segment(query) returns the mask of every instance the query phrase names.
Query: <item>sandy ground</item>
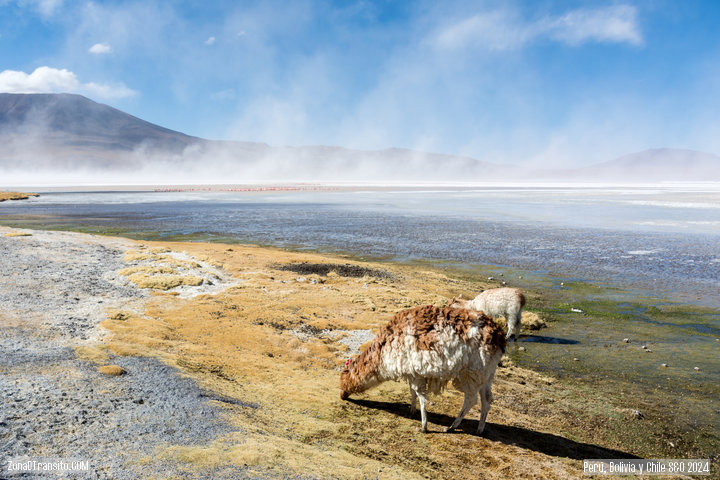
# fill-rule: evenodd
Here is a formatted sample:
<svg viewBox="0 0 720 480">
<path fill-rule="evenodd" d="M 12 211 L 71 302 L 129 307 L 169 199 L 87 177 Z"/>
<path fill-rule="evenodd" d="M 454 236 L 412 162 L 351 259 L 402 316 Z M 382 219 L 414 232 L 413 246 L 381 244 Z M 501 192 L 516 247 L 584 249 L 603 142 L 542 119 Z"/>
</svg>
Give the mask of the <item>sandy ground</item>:
<svg viewBox="0 0 720 480">
<path fill-rule="evenodd" d="M 475 437 L 477 409 L 472 410 L 456 435 L 440 433 L 452 420 L 463 401 L 454 390 L 434 398 L 429 408 L 430 434 L 417 433 L 418 419 L 409 416 L 407 386 L 387 383 L 348 402 L 339 400 L 338 373 L 345 359 L 353 355 L 395 311 L 420 304 L 440 304 L 458 292 L 469 296 L 478 285 L 435 272 L 384 264 L 363 264 L 344 258 L 237 245 L 152 243 L 60 232 L 24 231 L 0 227 L 0 349 L 0 393 L 0 447 L 3 477 L 22 478 L 22 474 L 6 471 L 7 461 L 34 458 L 89 460 L 90 471 L 76 475 L 82 478 L 583 478 L 582 458 L 632 458 L 625 436 L 644 427 L 630 410 L 593 391 L 513 366 L 506 357 L 493 388 L 496 399 L 484 435 Z M 124 368 L 125 375 L 109 376 L 99 371 L 110 365 Z M 523 323 L 538 323 L 537 316 L 527 311 Z"/>
<path fill-rule="evenodd" d="M 0 257 L 3 263 L 0 278 L 0 393 L 0 449 L 4 463 L 8 460 L 69 458 L 89 461 L 90 471 L 79 475 L 89 478 L 134 478 L 152 476 L 185 475 L 175 462 L 157 461 L 151 458 L 158 445 L 191 445 L 208 442 L 229 431 L 237 431 L 224 421 L 222 411 L 212 400 L 218 397 L 197 387 L 193 381 L 180 375 L 177 370 L 149 357 L 106 357 L 99 363 L 119 365 L 128 373 L 121 376 L 107 376 L 99 373 L 97 364 L 83 359 L 83 353 L 102 340 L 104 333 L 97 326 L 113 308 L 141 310 L 148 295 L 116 272 L 128 265 L 122 258 L 132 245 L 127 241 L 60 232 L 32 232 L 31 236 L 5 237 L 9 230 L 0 228 Z M 226 468 L 215 473 L 228 478 L 246 478 L 244 468 Z M 23 477 L 4 470 L 3 477 Z M 36 478 L 36 471 L 26 478 Z M 200 286 L 197 293 L 208 290 Z"/>
</svg>

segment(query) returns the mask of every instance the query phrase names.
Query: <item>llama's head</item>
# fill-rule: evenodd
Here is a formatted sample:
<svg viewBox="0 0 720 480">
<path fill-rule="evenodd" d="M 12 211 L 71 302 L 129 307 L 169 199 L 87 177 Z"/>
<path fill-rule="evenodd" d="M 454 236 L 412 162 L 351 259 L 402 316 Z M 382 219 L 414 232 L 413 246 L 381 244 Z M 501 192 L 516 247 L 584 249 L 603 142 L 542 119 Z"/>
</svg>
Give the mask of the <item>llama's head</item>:
<svg viewBox="0 0 720 480">
<path fill-rule="evenodd" d="M 351 368 L 352 370 L 353 360 L 350 359 L 346 360 L 344 368 L 341 373 L 340 378 L 340 387 L 341 391 L 340 398 L 343 400 L 347 400 L 349 397 L 353 388 L 354 383 L 352 379 Z"/>
<path fill-rule="evenodd" d="M 459 308 L 463 308 L 467 309 L 470 302 L 469 300 L 462 299 L 462 295 L 458 295 L 460 296 L 455 297 L 448 302 L 446 306 L 446 307 Z"/>
</svg>

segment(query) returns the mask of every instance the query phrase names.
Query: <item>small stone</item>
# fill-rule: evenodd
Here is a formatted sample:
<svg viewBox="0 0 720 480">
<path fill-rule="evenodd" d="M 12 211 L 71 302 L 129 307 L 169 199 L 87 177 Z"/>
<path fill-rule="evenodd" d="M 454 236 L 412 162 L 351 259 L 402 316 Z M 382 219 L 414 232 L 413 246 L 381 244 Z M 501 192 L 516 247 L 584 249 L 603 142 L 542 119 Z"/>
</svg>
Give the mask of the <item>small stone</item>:
<svg viewBox="0 0 720 480">
<path fill-rule="evenodd" d="M 561 281 L 560 286 L 564 286 L 564 282 L 562 282 Z"/>
<path fill-rule="evenodd" d="M 661 365 L 661 366 L 667 368 L 668 366 L 668 364 L 664 363 L 662 364 Z"/>
<path fill-rule="evenodd" d="M 575 361 L 579 361 L 579 358 L 576 357 L 572 359 Z"/>
<path fill-rule="evenodd" d="M 700 367 L 696 367 L 698 366 L 694 367 L 694 369 L 695 371 L 699 371 L 700 369 Z"/>
<path fill-rule="evenodd" d="M 624 338 L 623 341 L 625 343 L 629 343 L 630 341 L 630 339 L 628 338 Z"/>
<path fill-rule="evenodd" d="M 496 279 L 492 276 L 490 276 L 489 278 L 488 276 L 488 281 L 492 281 Z"/>
<path fill-rule="evenodd" d="M 521 346 L 521 347 L 518 348 L 519 351 L 525 351 L 526 349 L 526 348 Z"/>
<path fill-rule="evenodd" d="M 583 310 L 574 307 L 570 309 L 571 312 L 578 313 L 583 313 Z"/>
<path fill-rule="evenodd" d="M 631 412 L 634 417 L 637 418 L 642 418 L 645 416 L 640 411 L 636 410 L 632 410 Z"/>
<path fill-rule="evenodd" d="M 641 347 L 644 351 L 645 349 L 646 351 L 647 347 L 646 345 L 642 345 Z"/>
</svg>

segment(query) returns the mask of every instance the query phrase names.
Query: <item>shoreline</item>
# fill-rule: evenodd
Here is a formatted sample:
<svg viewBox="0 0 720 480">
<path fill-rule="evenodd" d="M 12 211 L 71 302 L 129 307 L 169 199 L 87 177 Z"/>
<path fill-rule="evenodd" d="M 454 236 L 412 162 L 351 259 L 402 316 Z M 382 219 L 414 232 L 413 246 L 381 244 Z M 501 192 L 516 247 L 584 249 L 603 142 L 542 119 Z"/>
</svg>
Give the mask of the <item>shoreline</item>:
<svg viewBox="0 0 720 480">
<path fill-rule="evenodd" d="M 657 405 L 642 399 L 642 390 L 629 387 L 621 396 L 610 394 L 619 384 L 594 382 L 559 377 L 515 366 L 511 355 L 500 370 L 494 387 L 496 402 L 489 416 L 489 434 L 479 438 L 468 434 L 474 426 L 477 411 L 472 411 L 462 426 L 466 434 L 421 436 L 413 431 L 417 419 L 407 417 L 405 389 L 391 383 L 371 391 L 350 404 L 336 400 L 336 368 L 350 351 L 342 339 L 352 339 L 351 331 L 374 331 L 394 310 L 415 304 L 436 303 L 454 292 L 477 290 L 478 280 L 460 278 L 426 267 L 360 261 L 346 257 L 233 244 L 203 244 L 168 242 L 144 242 L 49 231 L 68 239 L 65 249 L 87 249 L 88 242 L 102 245 L 117 242 L 136 254 L 137 269 L 162 251 L 180 252 L 231 277 L 235 283 L 219 291 L 186 296 L 194 287 L 177 287 L 184 290 L 145 290 L 141 307 L 125 305 L 97 319 L 92 332 L 104 332 L 100 341 L 85 346 L 83 359 L 74 358 L 86 368 L 99 358 L 127 364 L 129 375 L 117 379 L 132 379 L 135 358 L 154 358 L 192 378 L 203 392 L 222 400 L 211 402 L 236 430 L 217 435 L 210 443 L 161 448 L 163 460 L 197 472 L 250 465 L 248 472 L 314 472 L 321 476 L 338 468 L 339 459 L 319 452 L 326 449 L 367 474 L 379 468 L 398 477 L 429 474 L 439 467 L 468 479 L 480 460 L 489 478 L 502 478 L 502 472 L 552 467 L 558 471 L 541 475 L 552 477 L 581 477 L 579 457 L 588 458 L 629 458 L 634 455 L 661 455 L 654 458 L 683 457 L 682 452 L 707 451 L 713 440 L 705 446 L 689 444 L 693 432 L 667 434 L 672 422 Z M 390 272 L 395 280 L 334 276 L 308 276 L 275 269 L 272 265 L 301 261 L 346 263 Z M 437 430 L 459 405 L 454 392 L 433 399 L 430 418 L 432 429 Z M 441 453 L 452 445 L 488 453 L 485 457 L 458 463 Z M 27 237 L 2 237 L 10 249 L 41 238 L 43 231 L 30 231 Z M 379 456 L 379 442 L 394 445 L 408 458 Z M 292 379 L 295 393 L 283 392 L 277 378 Z M 254 453 L 238 464 L 237 444 Z M 315 459 L 315 466 L 294 464 L 306 456 Z M 283 462 L 267 452 L 291 452 Z M 628 421 L 637 423 L 640 432 L 627 432 Z M 4 330 L 10 334 L 23 322 L 19 319 Z M 126 251 L 115 254 L 129 268 Z M 642 410 L 644 419 L 633 418 L 632 410 Z M 19 231 L 0 226 L 0 235 Z M 588 432 L 585 421 L 596 426 L 596 432 Z M 286 419 L 277 419 L 276 411 L 285 412 Z M 552 334 L 554 322 L 542 335 Z M 535 345 L 522 342 L 530 350 Z"/>
</svg>

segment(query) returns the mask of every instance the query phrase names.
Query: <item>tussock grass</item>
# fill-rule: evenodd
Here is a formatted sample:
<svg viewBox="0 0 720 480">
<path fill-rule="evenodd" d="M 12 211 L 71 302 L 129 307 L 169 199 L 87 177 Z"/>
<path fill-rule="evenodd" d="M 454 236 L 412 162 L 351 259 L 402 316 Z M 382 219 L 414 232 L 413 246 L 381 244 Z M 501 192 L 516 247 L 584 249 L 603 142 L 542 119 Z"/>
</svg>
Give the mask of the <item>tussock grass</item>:
<svg viewBox="0 0 720 480">
<path fill-rule="evenodd" d="M 191 275 L 150 275 L 142 273 L 136 273 L 129 276 L 128 279 L 140 288 L 145 288 L 163 290 L 168 290 L 182 285 L 193 286 L 197 286 L 202 284 L 204 280 L 202 278 Z"/>
<path fill-rule="evenodd" d="M 123 375 L 127 373 L 123 368 L 117 365 L 105 365 L 107 366 L 102 366 L 98 368 L 99 372 L 105 375 L 112 376 L 119 376 Z"/>
<path fill-rule="evenodd" d="M 32 236 L 32 234 L 27 232 L 11 232 L 3 234 L 6 237 L 21 237 Z"/>
<path fill-rule="evenodd" d="M 103 346 L 92 345 L 94 346 L 81 346 L 73 347 L 73 352 L 77 358 L 99 364 L 106 363 L 111 358 L 106 348 Z"/>
<path fill-rule="evenodd" d="M 8 200 L 22 200 L 27 199 L 30 197 L 37 197 L 40 195 L 36 193 L 10 192 L 0 192 L 0 202 Z"/>
</svg>

